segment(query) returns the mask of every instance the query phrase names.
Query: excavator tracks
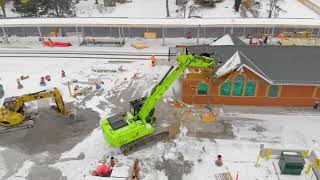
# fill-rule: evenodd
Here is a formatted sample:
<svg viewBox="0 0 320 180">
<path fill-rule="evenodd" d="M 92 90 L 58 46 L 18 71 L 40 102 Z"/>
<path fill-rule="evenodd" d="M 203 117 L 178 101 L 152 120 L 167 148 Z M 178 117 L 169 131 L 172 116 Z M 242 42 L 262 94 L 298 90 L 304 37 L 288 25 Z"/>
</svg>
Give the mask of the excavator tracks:
<svg viewBox="0 0 320 180">
<path fill-rule="evenodd" d="M 148 145 L 151 145 L 163 140 L 167 139 L 169 135 L 169 131 L 165 130 L 162 130 L 138 139 L 122 146 L 121 145 L 120 149 L 124 155 L 128 155 L 133 153 L 139 150 Z"/>
<path fill-rule="evenodd" d="M 0 134 L 3 134 L 15 131 L 23 130 L 24 129 L 31 128 L 35 125 L 35 121 L 31 120 L 26 120 L 24 121 L 20 124 L 13 126 L 6 127 L 0 126 Z"/>
</svg>

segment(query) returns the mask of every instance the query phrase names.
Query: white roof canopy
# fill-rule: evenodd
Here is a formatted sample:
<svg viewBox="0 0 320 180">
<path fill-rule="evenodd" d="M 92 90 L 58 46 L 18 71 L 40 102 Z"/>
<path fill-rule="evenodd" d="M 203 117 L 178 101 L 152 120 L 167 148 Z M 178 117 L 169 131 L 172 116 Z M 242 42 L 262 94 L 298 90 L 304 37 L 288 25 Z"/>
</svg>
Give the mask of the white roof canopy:
<svg viewBox="0 0 320 180">
<path fill-rule="evenodd" d="M 73 27 L 77 26 L 79 27 L 83 26 L 90 27 L 164 27 L 168 28 L 179 27 L 243 27 L 276 27 L 309 28 L 307 27 L 314 28 L 320 27 L 320 19 L 274 19 L 252 18 L 230 18 L 208 19 L 173 19 L 169 18 L 165 19 L 139 19 L 117 18 L 18 18 L 16 19 L 0 19 L 0 26 L 3 27 L 58 27 Z"/>
</svg>

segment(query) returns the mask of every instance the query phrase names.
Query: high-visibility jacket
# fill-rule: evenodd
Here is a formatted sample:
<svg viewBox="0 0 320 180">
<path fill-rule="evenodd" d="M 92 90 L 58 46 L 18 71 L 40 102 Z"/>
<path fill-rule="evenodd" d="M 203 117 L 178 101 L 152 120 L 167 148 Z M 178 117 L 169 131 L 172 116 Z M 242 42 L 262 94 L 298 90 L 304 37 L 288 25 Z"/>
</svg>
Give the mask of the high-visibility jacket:
<svg viewBox="0 0 320 180">
<path fill-rule="evenodd" d="M 103 164 L 97 168 L 97 175 L 103 177 L 110 176 L 110 167 L 108 165 L 104 164 Z"/>
</svg>

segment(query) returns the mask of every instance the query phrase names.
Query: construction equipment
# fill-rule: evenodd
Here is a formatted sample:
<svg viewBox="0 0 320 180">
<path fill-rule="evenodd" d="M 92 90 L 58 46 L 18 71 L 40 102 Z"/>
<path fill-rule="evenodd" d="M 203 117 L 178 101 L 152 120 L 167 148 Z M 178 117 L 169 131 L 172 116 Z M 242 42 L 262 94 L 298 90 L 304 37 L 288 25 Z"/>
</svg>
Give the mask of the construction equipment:
<svg viewBox="0 0 320 180">
<path fill-rule="evenodd" d="M 60 113 L 65 116 L 69 115 L 69 111 L 65 109 L 64 103 L 61 94 L 57 88 L 52 89 L 54 90 L 46 90 L 30 94 L 28 94 L 16 97 L 11 97 L 5 98 L 3 105 L 3 107 L 0 107 L 0 134 L 4 133 L 18 130 L 33 127 L 35 123 L 32 119 L 31 114 L 28 114 L 24 112 L 24 104 L 27 102 L 50 97 L 54 98 L 56 105 L 57 106 L 53 108 L 59 113 Z"/>
<path fill-rule="evenodd" d="M 134 101 L 130 102 L 131 107 L 131 111 L 126 113 L 122 113 L 106 118 L 102 118 L 101 124 L 105 140 L 114 147 L 120 147 L 121 151 L 126 155 L 139 149 L 146 143 L 155 142 L 162 140 L 169 136 L 169 132 L 166 130 L 157 130 L 156 133 L 155 122 L 156 119 L 153 115 L 155 110 L 155 106 L 160 99 L 180 75 L 184 72 L 186 68 L 191 67 L 213 68 L 215 64 L 214 59 L 202 56 L 188 55 L 182 55 L 177 58 L 179 65 L 174 70 L 174 66 L 172 66 L 162 79 L 153 89 L 150 96 L 141 98 Z"/>
</svg>

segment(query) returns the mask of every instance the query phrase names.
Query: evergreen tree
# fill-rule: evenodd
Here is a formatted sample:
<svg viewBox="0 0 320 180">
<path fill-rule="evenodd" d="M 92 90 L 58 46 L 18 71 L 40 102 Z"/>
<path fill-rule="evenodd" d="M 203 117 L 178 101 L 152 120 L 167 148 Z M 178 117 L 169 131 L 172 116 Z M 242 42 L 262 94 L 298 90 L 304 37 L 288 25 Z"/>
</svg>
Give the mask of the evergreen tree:
<svg viewBox="0 0 320 180">
<path fill-rule="evenodd" d="M 13 11 L 18 13 L 22 15 L 22 16 L 33 17 L 63 17 L 74 16 L 74 12 L 75 4 L 79 2 L 79 0 L 13 0 L 14 2 L 14 7 Z"/>
<path fill-rule="evenodd" d="M 13 0 L 13 7 L 12 11 L 17 13 L 21 15 L 21 16 L 28 17 L 39 17 L 40 15 L 40 7 L 42 2 L 39 0 L 23 0 L 25 1 L 19 0 Z"/>
</svg>

